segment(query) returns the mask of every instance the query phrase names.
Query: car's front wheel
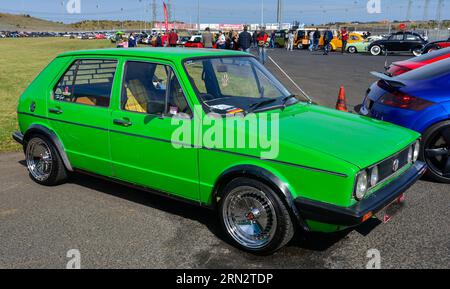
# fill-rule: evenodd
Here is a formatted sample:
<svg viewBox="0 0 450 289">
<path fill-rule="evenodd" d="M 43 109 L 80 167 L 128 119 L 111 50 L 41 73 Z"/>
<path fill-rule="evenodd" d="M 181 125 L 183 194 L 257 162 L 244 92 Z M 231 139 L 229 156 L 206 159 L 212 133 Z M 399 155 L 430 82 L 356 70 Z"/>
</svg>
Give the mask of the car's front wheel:
<svg viewBox="0 0 450 289">
<path fill-rule="evenodd" d="M 372 55 L 377 56 L 381 54 L 382 53 L 382 49 L 379 45 L 375 45 L 371 47 L 370 51 Z"/>
<path fill-rule="evenodd" d="M 26 143 L 25 149 L 26 163 L 30 176 L 33 181 L 42 185 L 52 186 L 63 183 L 67 178 L 67 172 L 59 154 L 51 141 L 49 141 L 46 137 L 39 135 L 34 135 Z"/>
<path fill-rule="evenodd" d="M 219 215 L 222 226 L 229 239 L 238 247 L 246 251 L 256 254 L 265 255 L 270 254 L 278 250 L 289 242 L 292 238 L 294 234 L 294 226 L 288 210 L 283 202 L 277 194 L 268 186 L 258 181 L 248 178 L 236 178 L 226 185 L 222 192 L 222 198 L 219 205 Z"/>
<path fill-rule="evenodd" d="M 428 171 L 427 173 L 429 177 L 437 181 L 445 183 L 450 183 L 450 121 L 444 121 L 433 126 L 426 131 L 423 136 L 423 143 L 420 158 L 421 160 L 426 162 L 428 166 Z"/>
</svg>

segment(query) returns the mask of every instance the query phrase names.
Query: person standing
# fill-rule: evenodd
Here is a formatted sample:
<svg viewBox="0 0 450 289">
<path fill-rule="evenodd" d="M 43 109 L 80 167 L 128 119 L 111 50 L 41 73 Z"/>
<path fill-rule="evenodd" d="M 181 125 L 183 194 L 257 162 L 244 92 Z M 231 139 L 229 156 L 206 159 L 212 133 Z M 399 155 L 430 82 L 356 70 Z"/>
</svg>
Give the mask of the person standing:
<svg viewBox="0 0 450 289">
<path fill-rule="evenodd" d="M 316 28 L 316 32 L 315 30 L 313 38 L 314 42 L 314 50 L 317 51 L 319 47 L 320 37 L 321 39 L 321 34 L 318 28 Z"/>
<path fill-rule="evenodd" d="M 132 32 L 129 37 L 128 42 L 128 47 L 130 48 L 137 47 L 137 40 L 134 32 Z"/>
<path fill-rule="evenodd" d="M 178 39 L 178 35 L 174 29 L 173 28 L 169 34 L 169 46 L 172 47 L 176 47 L 177 45 Z"/>
<path fill-rule="evenodd" d="M 211 34 L 210 29 L 211 28 L 207 27 L 202 35 L 202 43 L 204 48 L 213 48 L 213 44 L 214 42 L 212 32 Z"/>
<path fill-rule="evenodd" d="M 275 31 L 273 31 L 271 32 L 270 41 L 270 48 L 273 49 L 275 48 L 275 38 L 276 34 L 275 36 Z"/>
<path fill-rule="evenodd" d="M 268 36 L 266 32 L 265 31 L 265 27 L 262 27 L 260 31 L 257 36 L 258 53 L 260 62 L 264 65 L 266 63 L 267 57 L 266 45 L 268 40 Z"/>
<path fill-rule="evenodd" d="M 349 35 L 348 31 L 346 27 L 344 27 L 342 28 L 340 34 L 341 32 L 342 46 L 342 53 L 345 53 L 347 45 L 347 40 L 348 42 Z"/>
<path fill-rule="evenodd" d="M 315 46 L 313 45 L 315 44 L 314 37 L 315 31 L 311 31 L 308 36 L 309 38 L 309 44 L 310 42 L 309 50 L 312 52 L 313 51 Z"/>
<path fill-rule="evenodd" d="M 257 48 L 257 38 L 259 31 L 257 30 L 256 29 L 253 33 L 252 37 L 253 43 L 252 41 L 253 45 L 251 45 L 255 48 Z"/>
<path fill-rule="evenodd" d="M 289 51 L 293 51 L 294 41 L 294 35 L 292 31 L 289 31 L 288 36 L 288 41 L 287 50 Z"/>
<path fill-rule="evenodd" d="M 162 38 L 162 45 L 163 47 L 167 47 L 168 45 L 168 35 L 165 33 L 163 33 Z"/>
<path fill-rule="evenodd" d="M 115 36 L 116 47 L 119 48 L 123 48 L 122 41 L 122 34 L 118 32 L 117 32 Z"/>
<path fill-rule="evenodd" d="M 219 31 L 219 34 L 217 43 L 218 49 L 226 49 L 226 38 L 224 34 L 223 35 L 222 31 Z"/>
<path fill-rule="evenodd" d="M 241 51 L 249 53 L 252 45 L 252 36 L 248 31 L 248 27 L 246 26 L 244 26 L 244 31 L 239 34 L 238 43 L 238 45 Z"/>
<path fill-rule="evenodd" d="M 324 33 L 324 37 L 323 35 L 324 41 L 324 55 L 328 55 L 331 49 L 331 44 L 330 44 L 333 38 L 333 34 L 330 30 L 328 27 Z"/>
<path fill-rule="evenodd" d="M 163 47 L 162 38 L 160 33 L 159 32 L 156 38 L 156 47 Z"/>
</svg>

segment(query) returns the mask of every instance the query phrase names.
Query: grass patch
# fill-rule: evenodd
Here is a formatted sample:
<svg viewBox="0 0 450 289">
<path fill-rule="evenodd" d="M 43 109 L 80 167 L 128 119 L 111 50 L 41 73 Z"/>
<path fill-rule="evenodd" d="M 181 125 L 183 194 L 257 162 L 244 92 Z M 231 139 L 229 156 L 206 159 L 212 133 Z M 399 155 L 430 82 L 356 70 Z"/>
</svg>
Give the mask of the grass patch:
<svg viewBox="0 0 450 289">
<path fill-rule="evenodd" d="M 54 38 L 21 38 L 17 39 L 0 39 L 0 99 L 2 104 L 0 107 L 0 152 L 17 151 L 21 149 L 11 138 L 11 133 L 18 129 L 16 112 L 18 100 L 21 94 L 31 82 L 47 65 L 57 55 L 65 51 L 111 47 L 110 41 L 104 40 L 87 40 Z"/>
</svg>

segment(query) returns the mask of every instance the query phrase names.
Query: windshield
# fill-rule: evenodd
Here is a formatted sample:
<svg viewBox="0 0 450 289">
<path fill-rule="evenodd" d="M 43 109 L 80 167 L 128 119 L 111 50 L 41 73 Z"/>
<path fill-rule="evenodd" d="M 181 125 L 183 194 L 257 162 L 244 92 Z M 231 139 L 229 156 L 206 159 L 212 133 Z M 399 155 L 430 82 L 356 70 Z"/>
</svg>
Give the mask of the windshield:
<svg viewBox="0 0 450 289">
<path fill-rule="evenodd" d="M 218 112 L 225 112 L 237 110 L 249 111 L 256 106 L 259 108 L 264 104 L 271 105 L 278 105 L 291 95 L 288 91 L 272 74 L 253 57 L 222 57 L 220 58 L 208 58 L 191 60 L 185 61 L 185 68 L 194 89 L 200 101 L 211 110 Z"/>
</svg>

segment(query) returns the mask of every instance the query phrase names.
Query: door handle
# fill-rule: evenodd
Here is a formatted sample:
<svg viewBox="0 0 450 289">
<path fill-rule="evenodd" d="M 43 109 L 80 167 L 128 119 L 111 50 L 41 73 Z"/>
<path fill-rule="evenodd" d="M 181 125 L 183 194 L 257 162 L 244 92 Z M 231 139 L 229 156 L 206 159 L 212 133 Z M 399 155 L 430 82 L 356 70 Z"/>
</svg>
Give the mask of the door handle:
<svg viewBox="0 0 450 289">
<path fill-rule="evenodd" d="M 128 127 L 132 126 L 132 122 L 128 120 L 118 119 L 114 119 L 113 122 L 116 125 L 125 126 L 123 127 Z"/>
<path fill-rule="evenodd" d="M 60 109 L 56 108 L 50 108 L 49 111 L 50 113 L 55 114 L 61 114 L 64 112 Z"/>
</svg>

